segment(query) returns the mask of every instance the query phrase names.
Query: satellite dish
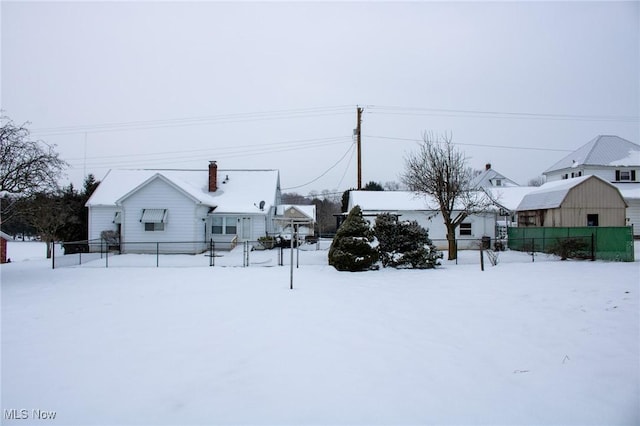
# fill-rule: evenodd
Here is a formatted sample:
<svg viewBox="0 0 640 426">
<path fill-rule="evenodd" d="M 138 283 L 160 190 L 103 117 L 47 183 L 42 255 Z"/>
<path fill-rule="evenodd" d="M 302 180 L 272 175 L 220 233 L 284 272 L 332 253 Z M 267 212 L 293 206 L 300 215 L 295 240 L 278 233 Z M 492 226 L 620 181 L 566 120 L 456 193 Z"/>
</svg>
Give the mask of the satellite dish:
<svg viewBox="0 0 640 426">
<path fill-rule="evenodd" d="M 260 201 L 259 206 L 259 207 L 261 211 L 264 210 L 265 203 L 264 199 L 263 201 Z"/>
</svg>

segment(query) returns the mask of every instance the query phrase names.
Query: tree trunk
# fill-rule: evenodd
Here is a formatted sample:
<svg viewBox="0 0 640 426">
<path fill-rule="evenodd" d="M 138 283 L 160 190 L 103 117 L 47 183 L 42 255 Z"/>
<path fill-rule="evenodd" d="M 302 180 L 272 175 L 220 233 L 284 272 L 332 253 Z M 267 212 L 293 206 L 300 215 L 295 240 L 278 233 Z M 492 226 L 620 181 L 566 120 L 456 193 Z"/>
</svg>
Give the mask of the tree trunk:
<svg viewBox="0 0 640 426">
<path fill-rule="evenodd" d="M 46 257 L 48 259 L 50 259 L 52 254 L 53 244 L 54 244 L 53 241 L 51 241 L 47 240 Z"/>
<path fill-rule="evenodd" d="M 455 227 L 450 226 L 452 225 L 447 225 L 447 229 L 448 251 L 448 260 L 455 260 L 457 257 L 457 249 L 455 237 Z"/>
</svg>

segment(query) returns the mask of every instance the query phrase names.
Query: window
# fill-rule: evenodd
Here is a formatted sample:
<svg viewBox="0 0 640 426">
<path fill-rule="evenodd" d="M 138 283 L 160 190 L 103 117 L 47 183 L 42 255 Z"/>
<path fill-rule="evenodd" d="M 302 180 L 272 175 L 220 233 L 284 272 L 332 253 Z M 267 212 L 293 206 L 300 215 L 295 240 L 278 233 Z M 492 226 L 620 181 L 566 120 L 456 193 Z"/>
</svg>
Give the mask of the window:
<svg viewBox="0 0 640 426">
<path fill-rule="evenodd" d="M 462 235 L 472 235 L 472 224 L 470 223 L 461 223 L 460 225 L 460 229 L 459 234 Z"/>
<path fill-rule="evenodd" d="M 145 222 L 145 231 L 164 231 L 165 227 L 164 228 L 165 223 L 153 222 Z"/>
<path fill-rule="evenodd" d="M 167 209 L 143 209 L 141 218 L 139 222 L 144 223 L 144 229 L 149 232 L 156 231 L 165 231 L 165 223 L 167 222 L 167 218 L 168 214 Z"/>
<path fill-rule="evenodd" d="M 569 175 L 567 174 L 563 174 L 562 177 L 562 179 L 568 179 Z"/>
<path fill-rule="evenodd" d="M 621 181 L 636 181 L 636 171 L 634 170 L 616 170 L 615 175 L 616 173 L 616 181 L 620 182 Z"/>
<path fill-rule="evenodd" d="M 218 216 L 214 216 L 212 222 L 212 233 L 215 234 L 223 234 L 223 219 L 225 218 Z"/>
<path fill-rule="evenodd" d="M 214 216 L 212 223 L 212 233 L 220 235 L 223 234 L 229 235 L 233 235 L 237 234 L 237 228 L 238 218 L 234 216 L 225 217 L 221 216 Z"/>
<path fill-rule="evenodd" d="M 496 179 L 495 184 L 496 182 L 496 186 L 502 186 L 502 180 L 500 179 Z"/>
<path fill-rule="evenodd" d="M 598 214 L 587 214 L 587 226 L 599 226 L 598 223 Z"/>
<path fill-rule="evenodd" d="M 236 234 L 237 232 L 237 228 L 238 218 L 236 217 L 226 217 L 226 227 L 225 234 Z"/>
</svg>

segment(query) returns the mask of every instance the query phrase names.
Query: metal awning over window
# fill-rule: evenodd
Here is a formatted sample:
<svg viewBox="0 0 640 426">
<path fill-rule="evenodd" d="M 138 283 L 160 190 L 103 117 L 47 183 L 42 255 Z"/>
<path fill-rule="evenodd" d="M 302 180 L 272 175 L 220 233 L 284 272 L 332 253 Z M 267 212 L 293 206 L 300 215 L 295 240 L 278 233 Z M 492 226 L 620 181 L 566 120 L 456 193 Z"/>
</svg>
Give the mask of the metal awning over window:
<svg viewBox="0 0 640 426">
<path fill-rule="evenodd" d="M 139 222 L 148 223 L 167 223 L 167 209 L 143 209 L 141 218 Z"/>
<path fill-rule="evenodd" d="M 114 219 L 112 223 L 119 224 L 121 224 L 121 219 L 122 217 L 121 212 L 116 212 L 114 216 Z"/>
</svg>

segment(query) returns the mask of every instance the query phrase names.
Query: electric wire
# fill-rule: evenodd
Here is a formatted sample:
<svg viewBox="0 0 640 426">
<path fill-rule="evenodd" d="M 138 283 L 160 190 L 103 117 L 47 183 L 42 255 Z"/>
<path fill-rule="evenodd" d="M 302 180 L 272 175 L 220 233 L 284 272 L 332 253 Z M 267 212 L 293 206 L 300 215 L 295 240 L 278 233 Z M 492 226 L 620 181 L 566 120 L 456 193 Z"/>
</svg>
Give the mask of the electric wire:
<svg viewBox="0 0 640 426">
<path fill-rule="evenodd" d="M 460 117 L 460 115 L 479 118 L 501 118 L 524 119 L 561 120 L 592 121 L 608 121 L 631 122 L 640 122 L 640 117 L 635 116 L 615 115 L 586 115 L 564 114 L 539 113 L 504 111 L 489 111 L 477 110 L 455 109 L 429 108 L 419 107 L 385 106 L 377 105 L 367 105 L 367 113 L 395 115 L 429 116 L 433 115 L 438 116 Z"/>
<path fill-rule="evenodd" d="M 478 147 L 487 148 L 507 149 L 516 150 L 528 150 L 541 151 L 564 152 L 572 152 L 575 150 L 548 148 L 532 147 L 520 146 L 522 147 L 501 145 L 483 144 L 464 143 L 458 142 L 452 142 L 453 145 Z M 420 139 L 405 138 L 397 137 L 386 136 L 364 135 L 364 137 L 377 139 L 394 140 L 402 141 L 421 142 Z"/>
<path fill-rule="evenodd" d="M 159 128 L 222 124 L 255 121 L 275 120 L 292 119 L 341 115 L 351 112 L 351 106 L 332 106 L 330 107 L 317 107 L 283 110 L 225 114 L 221 115 L 155 120 L 119 122 L 89 125 L 67 126 L 33 129 L 30 133 L 40 135 L 58 135 L 84 133 L 97 133 L 118 131 L 141 130 Z"/>
<path fill-rule="evenodd" d="M 346 156 L 349 152 L 353 150 L 355 144 L 352 144 L 345 152 L 336 163 L 335 163 L 321 174 L 312 180 L 304 184 L 292 187 L 284 188 L 281 190 L 286 190 L 297 189 L 308 185 L 315 182 L 324 176 L 330 171 L 338 165 Z"/>
</svg>

